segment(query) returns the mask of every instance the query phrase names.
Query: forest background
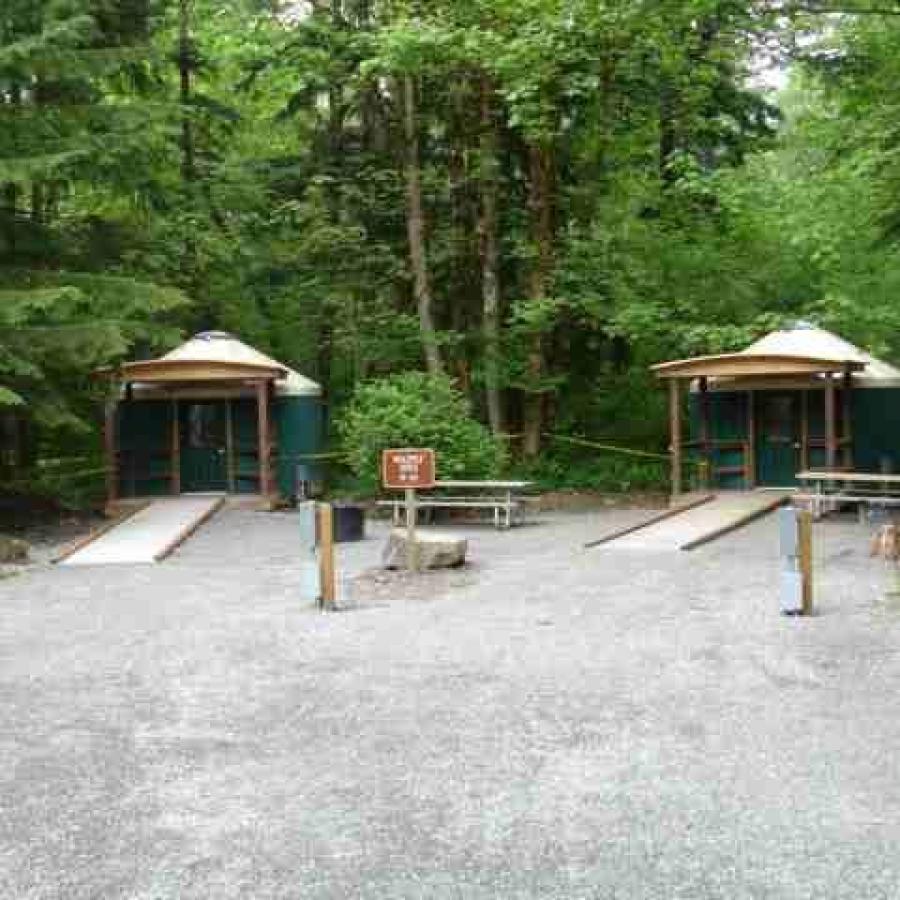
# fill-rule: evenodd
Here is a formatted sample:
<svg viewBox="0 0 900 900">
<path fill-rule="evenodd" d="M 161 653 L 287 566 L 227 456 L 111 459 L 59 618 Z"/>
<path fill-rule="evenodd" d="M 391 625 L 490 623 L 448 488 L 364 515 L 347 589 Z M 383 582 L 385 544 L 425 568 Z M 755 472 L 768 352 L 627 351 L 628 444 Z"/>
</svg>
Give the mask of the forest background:
<svg viewBox="0 0 900 900">
<path fill-rule="evenodd" d="M 360 384 L 416 369 L 449 379 L 503 446 L 512 468 L 552 485 L 619 489 L 660 483 L 666 469 L 648 458 L 578 449 L 567 437 L 652 452 L 666 448 L 664 398 L 646 367 L 667 358 L 739 348 L 763 332 L 798 319 L 812 320 L 896 362 L 900 350 L 900 6 L 791 0 L 325 0 L 285 3 L 243 0 L 5 0 L 0 17 L 0 414 L 5 444 L 27 420 L 29 457 L 0 473 L 30 488 L 68 494 L 98 459 L 102 389 L 89 372 L 121 359 L 153 356 L 200 329 L 228 330 L 321 383 L 336 422 Z M 790 70 L 780 91 L 765 85 Z"/>
</svg>

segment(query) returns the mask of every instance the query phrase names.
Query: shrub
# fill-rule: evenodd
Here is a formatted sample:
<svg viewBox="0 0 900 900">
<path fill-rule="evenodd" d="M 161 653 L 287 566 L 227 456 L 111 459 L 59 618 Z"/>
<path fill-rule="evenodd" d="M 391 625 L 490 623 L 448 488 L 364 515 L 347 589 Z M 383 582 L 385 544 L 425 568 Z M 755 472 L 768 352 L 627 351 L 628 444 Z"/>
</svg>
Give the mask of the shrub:
<svg viewBox="0 0 900 900">
<path fill-rule="evenodd" d="M 563 490 L 596 491 L 604 493 L 626 493 L 634 491 L 666 492 L 668 488 L 668 462 L 664 459 L 660 460 L 620 455 L 613 452 L 568 446 L 564 443 L 550 442 L 538 460 L 516 467 L 515 476 L 535 481 L 542 490 Z"/>
<path fill-rule="evenodd" d="M 338 419 L 336 429 L 348 464 L 363 490 L 376 491 L 380 483 L 380 460 L 382 450 L 393 447 L 430 447 L 436 451 L 437 474 L 440 479 L 485 478 L 495 476 L 505 462 L 503 449 L 484 426 L 472 418 L 467 400 L 446 377 L 431 376 L 416 372 L 409 372 L 365 383 L 357 387 L 351 400 Z"/>
</svg>

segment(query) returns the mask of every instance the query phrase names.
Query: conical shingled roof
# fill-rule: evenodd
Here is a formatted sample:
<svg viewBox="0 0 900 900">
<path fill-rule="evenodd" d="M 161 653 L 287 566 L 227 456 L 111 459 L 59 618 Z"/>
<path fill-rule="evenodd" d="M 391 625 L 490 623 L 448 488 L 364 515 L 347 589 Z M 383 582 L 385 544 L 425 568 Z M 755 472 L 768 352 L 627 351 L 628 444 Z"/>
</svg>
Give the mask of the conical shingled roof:
<svg viewBox="0 0 900 900">
<path fill-rule="evenodd" d="M 242 342 L 229 333 L 220 331 L 200 332 L 183 344 L 160 358 L 166 360 L 188 362 L 222 362 L 239 363 L 280 368 L 285 371 L 285 375 L 275 381 L 275 393 L 282 396 L 316 396 L 321 394 L 321 387 L 317 383 Z"/>
<path fill-rule="evenodd" d="M 741 353 L 812 357 L 820 359 L 832 359 L 837 361 L 861 363 L 866 367 L 852 376 L 855 384 L 872 387 L 900 385 L 900 369 L 880 360 L 830 331 L 802 322 L 791 328 L 771 332 L 744 349 Z"/>
</svg>

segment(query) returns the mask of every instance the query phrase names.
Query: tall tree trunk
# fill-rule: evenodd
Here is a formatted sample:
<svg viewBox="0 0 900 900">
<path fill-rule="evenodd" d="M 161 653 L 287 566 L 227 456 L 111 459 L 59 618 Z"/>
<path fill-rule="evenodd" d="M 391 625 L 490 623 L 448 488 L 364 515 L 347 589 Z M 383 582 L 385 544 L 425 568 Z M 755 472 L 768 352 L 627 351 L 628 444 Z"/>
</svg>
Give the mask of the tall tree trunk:
<svg viewBox="0 0 900 900">
<path fill-rule="evenodd" d="M 3 202 L 2 215 L 5 233 L 6 253 L 10 259 L 14 259 L 17 247 L 17 224 L 19 188 L 16 183 L 11 182 L 3 184 L 2 189 Z"/>
<path fill-rule="evenodd" d="M 418 312 L 420 331 L 427 368 L 430 374 L 444 374 L 444 367 L 437 343 L 433 314 L 433 303 L 424 233 L 424 214 L 415 86 L 413 78 L 408 75 L 402 79 L 405 141 L 406 147 L 407 228 L 414 292 Z"/>
<path fill-rule="evenodd" d="M 20 191 L 19 183 L 13 182 L 7 182 L 0 185 L 0 196 L 2 196 L 2 208 L 0 208 L 0 222 L 3 226 L 5 241 L 5 254 L 10 260 L 14 260 L 17 247 L 17 221 Z M 21 106 L 22 98 L 22 92 L 20 87 L 15 83 L 8 89 L 5 103 L 15 107 Z M 0 256 L 4 248 L 0 245 Z"/>
<path fill-rule="evenodd" d="M 664 191 L 671 187 L 676 179 L 672 167 L 677 147 L 676 124 L 676 94 L 675 87 L 668 78 L 664 78 L 660 87 L 659 106 L 659 142 L 658 160 L 660 183 Z"/>
<path fill-rule="evenodd" d="M 328 89 L 328 170 L 330 178 L 326 192 L 330 218 L 335 230 L 339 229 L 342 219 L 342 201 L 340 185 L 344 140 L 344 97 L 343 84 L 338 76 L 330 82 Z M 317 376 L 323 390 L 323 397 L 327 399 L 330 392 L 335 332 L 334 311 L 330 301 L 324 301 L 320 322 L 317 345 Z M 331 0 L 329 10 L 331 28 L 337 30 L 343 25 L 343 0 Z"/>
<path fill-rule="evenodd" d="M 490 427 L 495 436 L 502 435 L 506 429 L 500 380 L 500 349 L 501 303 L 499 274 L 497 125 L 493 103 L 493 87 L 488 77 L 483 75 L 480 86 L 481 158 L 480 162 L 481 204 L 479 228 L 481 248 L 482 331 L 484 346 L 485 396 Z"/>
<path fill-rule="evenodd" d="M 191 80 L 194 53 L 191 37 L 191 0 L 179 0 L 179 39 L 178 48 L 179 96 L 181 107 L 181 140 L 182 158 L 181 163 L 182 177 L 186 187 L 193 182 L 195 174 L 195 156 L 190 106 L 192 98 L 192 85 Z"/>
<path fill-rule="evenodd" d="M 552 153 L 546 145 L 532 144 L 529 148 L 529 208 L 535 257 L 530 274 L 530 301 L 537 303 L 546 299 L 548 284 L 553 264 Z M 544 359 L 543 336 L 538 327 L 531 336 L 527 362 L 527 377 L 531 383 L 525 394 L 523 406 L 523 455 L 527 458 L 534 458 L 539 454 L 544 423 L 544 396 L 541 383 L 544 373 Z"/>
</svg>

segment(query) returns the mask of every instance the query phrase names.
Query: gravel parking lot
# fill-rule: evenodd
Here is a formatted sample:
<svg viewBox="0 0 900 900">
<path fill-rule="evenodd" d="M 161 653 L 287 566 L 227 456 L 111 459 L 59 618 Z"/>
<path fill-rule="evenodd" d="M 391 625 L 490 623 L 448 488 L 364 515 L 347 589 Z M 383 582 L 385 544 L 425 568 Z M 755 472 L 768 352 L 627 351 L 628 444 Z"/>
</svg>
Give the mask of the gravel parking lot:
<svg viewBox="0 0 900 900">
<path fill-rule="evenodd" d="M 0 584 L 0 898 L 172 900 L 176 898 L 686 898 L 893 899 L 900 894 L 900 603 L 889 593 L 893 576 L 884 563 L 869 559 L 866 528 L 848 519 L 815 526 L 817 616 L 802 621 L 777 615 L 776 526 L 771 517 L 691 554 L 581 548 L 582 542 L 642 516 L 640 510 L 544 515 L 540 523 L 505 532 L 470 526 L 472 566 L 419 579 L 361 574 L 377 563 L 385 526 L 372 525 L 369 541 L 341 548 L 349 611 L 322 615 L 301 600 L 294 517 L 230 509 L 217 517 L 166 564 L 88 569 L 40 567 Z"/>
</svg>

